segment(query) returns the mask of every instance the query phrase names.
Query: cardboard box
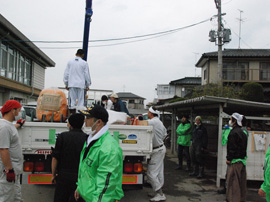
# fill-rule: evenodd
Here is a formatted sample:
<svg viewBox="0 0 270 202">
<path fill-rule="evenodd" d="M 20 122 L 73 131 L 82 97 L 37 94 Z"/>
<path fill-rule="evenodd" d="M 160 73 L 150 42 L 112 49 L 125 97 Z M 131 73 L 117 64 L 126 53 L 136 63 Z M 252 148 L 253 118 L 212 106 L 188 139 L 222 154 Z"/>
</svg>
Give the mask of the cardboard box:
<svg viewBox="0 0 270 202">
<path fill-rule="evenodd" d="M 146 120 L 137 120 L 137 125 L 149 126 L 148 125 L 148 121 Z"/>
</svg>

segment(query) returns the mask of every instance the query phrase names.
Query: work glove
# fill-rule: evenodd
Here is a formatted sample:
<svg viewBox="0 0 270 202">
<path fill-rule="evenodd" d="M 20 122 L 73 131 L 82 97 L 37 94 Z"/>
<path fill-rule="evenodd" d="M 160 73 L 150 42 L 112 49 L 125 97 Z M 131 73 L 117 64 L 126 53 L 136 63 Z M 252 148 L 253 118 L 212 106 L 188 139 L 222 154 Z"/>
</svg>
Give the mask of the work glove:
<svg viewBox="0 0 270 202">
<path fill-rule="evenodd" d="M 25 122 L 25 119 L 19 119 L 16 123 L 20 125 L 20 129 L 22 127 Z"/>
<path fill-rule="evenodd" d="M 15 182 L 15 173 L 13 168 L 11 169 L 9 169 L 7 173 L 4 169 L 4 172 L 6 172 L 6 180 L 9 182 Z"/>
</svg>

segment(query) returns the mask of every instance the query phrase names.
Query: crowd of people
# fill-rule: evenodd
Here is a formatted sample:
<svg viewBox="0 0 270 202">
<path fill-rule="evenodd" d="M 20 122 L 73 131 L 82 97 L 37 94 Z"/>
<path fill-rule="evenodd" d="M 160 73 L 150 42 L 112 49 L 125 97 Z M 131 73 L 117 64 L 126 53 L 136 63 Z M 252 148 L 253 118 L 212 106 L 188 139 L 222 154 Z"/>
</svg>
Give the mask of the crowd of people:
<svg viewBox="0 0 270 202">
<path fill-rule="evenodd" d="M 112 202 L 119 201 L 124 195 L 122 188 L 123 160 L 123 154 L 118 142 L 113 138 L 109 131 L 108 120 L 109 116 L 107 110 L 113 110 L 130 115 L 128 110 L 117 94 L 111 94 L 108 99 L 107 95 L 102 96 L 100 105 L 94 104 L 85 110 L 75 111 L 76 107 L 84 106 L 85 95 L 91 84 L 88 64 L 83 59 L 84 51 L 80 49 L 76 52 L 76 57 L 69 62 L 64 74 L 64 82 L 69 93 L 69 106 L 70 114 L 67 125 L 69 130 L 58 135 L 55 146 L 52 152 L 52 175 L 51 182 L 56 184 L 54 202 L 78 201 L 95 202 L 99 201 Z M 22 105 L 14 100 L 8 100 L 0 110 L 3 116 L 0 120 L 0 172 L 0 193 L 0 202 L 22 201 L 20 181 L 20 174 L 22 174 L 23 160 L 22 149 L 17 129 L 23 126 L 24 121 L 18 118 Z M 247 146 L 248 134 L 246 127 L 246 118 L 238 113 L 233 113 L 230 118 L 229 126 L 223 131 L 222 144 L 227 146 L 227 154 L 226 158 L 227 170 L 225 188 L 218 193 L 226 193 L 226 200 L 230 202 L 246 201 L 247 188 L 246 183 Z M 186 160 L 186 171 L 190 171 L 189 176 L 194 176 L 199 179 L 204 177 L 204 171 L 208 139 L 207 131 L 200 116 L 195 116 L 194 127 L 186 113 L 182 117 L 180 125 L 177 127 L 178 163 L 176 170 L 183 170 L 183 156 Z M 153 126 L 153 151 L 147 169 L 147 181 L 151 185 L 153 192 L 149 193 L 150 201 L 165 201 L 166 197 L 162 189 L 164 185 L 164 160 L 166 152 L 166 148 L 163 141 L 167 135 L 167 130 L 159 118 L 160 112 L 154 107 L 150 107 L 148 111 L 148 125 Z M 270 146 L 265 156 L 264 177 L 264 182 L 258 192 L 259 196 L 266 196 L 267 201 L 270 202 Z M 85 134 L 82 128 L 84 124 L 92 129 Z"/>
<path fill-rule="evenodd" d="M 114 202 L 119 200 L 124 196 L 122 188 L 123 156 L 121 148 L 117 142 L 108 131 L 108 113 L 106 109 L 99 105 L 93 105 L 85 110 L 79 110 L 79 113 L 72 114 L 69 118 L 67 124 L 69 131 L 59 134 L 55 147 L 52 152 L 52 183 L 56 183 L 54 201 L 110 201 Z M 0 201 L 22 201 L 19 177 L 22 172 L 23 159 L 22 150 L 17 129 L 21 128 L 24 122 L 18 118 L 22 105 L 14 100 L 10 100 L 5 103 L 1 109 L 3 117 L 0 121 L 0 169 L 4 171 L 0 175 Z M 223 145 L 227 145 L 227 154 L 226 158 L 227 170 L 225 187 L 222 193 L 226 193 L 226 200 L 231 202 L 240 201 L 246 201 L 247 190 L 246 183 L 247 145 L 248 137 L 248 133 L 246 129 L 246 118 L 242 115 L 238 113 L 232 113 L 229 123 L 229 126 L 224 128 L 222 142 Z M 187 161 L 186 171 L 193 171 L 188 175 L 200 178 L 204 177 L 205 154 L 208 142 L 207 131 L 200 116 L 197 116 L 194 121 L 194 126 L 190 123 L 188 115 L 183 115 L 181 124 L 177 128 L 176 132 L 178 136 L 177 142 L 178 146 L 178 165 L 177 170 L 183 169 L 183 156 Z M 162 190 L 164 183 L 164 161 L 166 150 L 163 141 L 167 134 L 166 129 L 159 118 L 159 111 L 150 106 L 148 113 L 148 124 L 153 126 L 153 151 L 148 165 L 147 174 L 147 180 L 152 186 L 153 192 L 148 195 L 152 197 L 149 201 L 165 201 L 166 197 Z M 270 201 L 270 146 L 265 156 L 264 177 L 264 181 L 257 193 L 261 196 L 266 196 L 267 201 Z M 86 134 L 81 130 L 84 123 L 86 127 L 91 127 L 91 131 Z M 190 155 L 190 146 L 191 148 L 191 158 Z M 14 120 L 17 120 L 14 125 Z"/>
</svg>

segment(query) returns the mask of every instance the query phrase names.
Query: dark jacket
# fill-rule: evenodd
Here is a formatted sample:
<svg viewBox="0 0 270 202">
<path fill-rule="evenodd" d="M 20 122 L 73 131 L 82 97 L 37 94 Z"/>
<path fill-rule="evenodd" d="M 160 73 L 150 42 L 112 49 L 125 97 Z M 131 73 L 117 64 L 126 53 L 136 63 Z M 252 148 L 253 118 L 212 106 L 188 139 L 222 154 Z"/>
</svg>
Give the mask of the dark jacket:
<svg viewBox="0 0 270 202">
<path fill-rule="evenodd" d="M 246 157 L 247 143 L 247 136 L 239 126 L 235 126 L 231 131 L 229 134 L 228 138 L 227 147 L 227 157 L 226 157 L 228 161 L 232 161 L 234 159 L 243 159 Z"/>
<path fill-rule="evenodd" d="M 114 105 L 114 111 L 123 112 L 128 113 L 126 114 L 130 115 L 128 109 L 127 109 L 125 104 L 120 100 L 118 99 L 116 103 L 112 104 Z"/>
<path fill-rule="evenodd" d="M 208 142 L 208 137 L 206 128 L 201 124 L 202 125 L 196 126 L 195 127 L 192 134 L 192 146 L 195 147 L 203 147 L 205 149 L 207 148 Z"/>
<path fill-rule="evenodd" d="M 75 174 L 77 175 L 79 166 L 80 158 L 80 154 L 85 142 L 87 138 L 87 136 L 82 130 L 78 129 L 73 129 L 73 130 L 59 134 L 56 141 L 55 149 L 53 149 L 52 153 L 52 157 L 54 157 L 57 159 L 58 163 L 57 168 L 59 174 L 61 172 Z"/>
</svg>

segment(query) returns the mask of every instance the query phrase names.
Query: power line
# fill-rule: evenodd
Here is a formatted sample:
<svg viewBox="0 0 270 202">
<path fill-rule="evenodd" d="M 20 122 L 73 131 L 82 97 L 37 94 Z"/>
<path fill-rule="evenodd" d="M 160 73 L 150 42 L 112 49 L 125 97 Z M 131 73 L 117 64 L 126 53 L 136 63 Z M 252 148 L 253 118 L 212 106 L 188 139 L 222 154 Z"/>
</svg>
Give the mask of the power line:
<svg viewBox="0 0 270 202">
<path fill-rule="evenodd" d="M 160 37 L 171 34 L 176 33 L 176 31 L 174 32 L 168 33 L 156 36 L 151 37 L 144 39 L 135 40 L 131 41 L 121 42 L 112 44 L 98 45 L 91 45 L 87 47 L 89 47 L 93 48 L 98 47 L 103 47 L 114 46 L 126 44 L 133 43 L 137 42 L 144 41 Z M 79 48 L 81 47 L 38 47 L 41 49 L 70 49 Z"/>
<path fill-rule="evenodd" d="M 93 40 L 89 40 L 90 43 L 99 42 L 117 41 L 134 39 L 139 38 L 141 38 L 155 36 L 161 35 L 162 36 L 172 33 L 173 33 L 195 26 L 206 22 L 212 19 L 213 18 L 208 18 L 208 19 L 201 21 L 197 23 L 193 24 L 183 27 L 173 29 L 165 31 L 153 33 L 142 35 L 132 36 L 128 37 L 116 38 L 105 39 Z M 35 43 L 50 43 L 48 44 L 57 43 L 82 43 L 82 41 L 45 41 L 40 40 L 34 41 L 28 40 L 30 41 L 24 40 L 1 40 L 6 42 L 13 41 L 24 43 L 30 42 Z M 150 37 L 149 39 L 151 39 Z M 101 46 L 103 46 L 102 44 Z M 106 44 L 105 46 L 107 46 Z"/>
</svg>

